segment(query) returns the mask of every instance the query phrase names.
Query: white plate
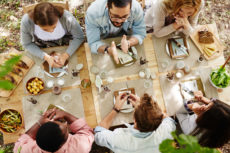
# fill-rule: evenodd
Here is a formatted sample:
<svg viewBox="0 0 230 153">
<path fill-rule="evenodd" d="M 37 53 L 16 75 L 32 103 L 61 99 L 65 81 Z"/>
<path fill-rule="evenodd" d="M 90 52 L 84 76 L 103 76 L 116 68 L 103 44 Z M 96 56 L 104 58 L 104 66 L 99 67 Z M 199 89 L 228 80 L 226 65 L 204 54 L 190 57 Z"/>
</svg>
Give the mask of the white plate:
<svg viewBox="0 0 230 153">
<path fill-rule="evenodd" d="M 169 56 L 171 58 L 168 45 L 168 39 L 166 42 L 166 52 Z M 190 47 L 187 39 L 186 38 L 188 49 L 190 49 Z M 174 58 L 177 59 L 184 59 L 186 57 L 177 57 L 179 58 Z M 175 37 L 170 37 L 173 38 L 180 38 L 180 36 L 173 36 Z M 170 39 L 170 38 L 169 37 L 169 39 Z"/>
<path fill-rule="evenodd" d="M 132 108 L 123 110 L 121 108 L 120 112 L 125 113 L 129 113 L 134 111 L 134 110 L 133 106 Z M 116 101 L 115 97 L 114 95 L 114 106 Z M 123 89 L 119 89 L 121 90 L 128 89 L 126 88 L 121 88 Z M 130 105 L 132 105 L 131 102 Z"/>
</svg>

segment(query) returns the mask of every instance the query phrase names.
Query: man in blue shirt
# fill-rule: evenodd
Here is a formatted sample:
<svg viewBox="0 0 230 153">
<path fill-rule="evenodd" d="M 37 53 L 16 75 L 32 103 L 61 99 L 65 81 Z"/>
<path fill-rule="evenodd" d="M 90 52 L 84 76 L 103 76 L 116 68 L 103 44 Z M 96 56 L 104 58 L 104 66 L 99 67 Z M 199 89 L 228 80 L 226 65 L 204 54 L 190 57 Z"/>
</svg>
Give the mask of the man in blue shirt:
<svg viewBox="0 0 230 153">
<path fill-rule="evenodd" d="M 123 35 L 121 42 L 121 48 L 123 52 L 128 53 L 128 48 L 129 48 L 138 44 L 142 44 L 143 40 L 146 35 L 146 31 L 145 27 L 143 11 L 139 3 L 135 0 L 97 0 L 91 4 L 87 11 L 85 19 L 87 39 L 92 53 L 107 53 L 113 56 L 114 59 L 118 64 L 119 62 L 117 55 L 116 46 L 113 41 L 110 45 L 102 42 L 100 39 L 117 36 Z M 126 35 L 130 35 L 130 39 L 127 39 Z"/>
</svg>

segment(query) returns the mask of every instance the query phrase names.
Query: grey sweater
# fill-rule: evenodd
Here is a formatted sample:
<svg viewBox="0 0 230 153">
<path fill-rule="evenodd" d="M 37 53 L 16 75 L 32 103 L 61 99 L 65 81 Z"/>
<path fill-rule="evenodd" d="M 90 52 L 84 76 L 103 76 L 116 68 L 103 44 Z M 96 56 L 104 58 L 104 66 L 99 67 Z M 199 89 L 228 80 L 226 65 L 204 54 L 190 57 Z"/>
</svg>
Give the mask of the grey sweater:
<svg viewBox="0 0 230 153">
<path fill-rule="evenodd" d="M 59 20 L 61 23 L 66 32 L 70 33 L 72 35 L 73 39 L 70 43 L 69 46 L 66 51 L 69 55 L 70 56 L 77 50 L 84 40 L 84 34 L 79 24 L 71 13 L 67 11 L 64 11 L 64 13 L 62 17 Z M 42 59 L 44 59 L 44 57 L 45 53 L 34 43 L 34 23 L 30 18 L 28 14 L 25 14 L 22 19 L 21 24 L 20 34 L 21 38 L 21 43 L 23 47 L 27 50 L 33 55 L 38 57 Z"/>
</svg>

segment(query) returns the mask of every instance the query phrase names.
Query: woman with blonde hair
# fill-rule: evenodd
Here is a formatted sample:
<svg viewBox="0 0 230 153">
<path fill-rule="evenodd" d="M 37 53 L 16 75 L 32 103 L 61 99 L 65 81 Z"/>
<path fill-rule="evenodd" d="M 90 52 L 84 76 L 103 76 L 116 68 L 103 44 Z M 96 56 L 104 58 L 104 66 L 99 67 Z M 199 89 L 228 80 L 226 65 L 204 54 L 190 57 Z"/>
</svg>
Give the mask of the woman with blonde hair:
<svg viewBox="0 0 230 153">
<path fill-rule="evenodd" d="M 153 30 L 153 34 L 157 37 L 162 37 L 167 35 L 178 30 L 182 31 L 184 34 L 188 35 L 192 32 L 194 27 L 197 23 L 199 14 L 204 4 L 204 0 L 153 0 L 151 6 L 147 11 L 145 17 L 145 21 L 147 29 L 148 30 Z"/>
</svg>

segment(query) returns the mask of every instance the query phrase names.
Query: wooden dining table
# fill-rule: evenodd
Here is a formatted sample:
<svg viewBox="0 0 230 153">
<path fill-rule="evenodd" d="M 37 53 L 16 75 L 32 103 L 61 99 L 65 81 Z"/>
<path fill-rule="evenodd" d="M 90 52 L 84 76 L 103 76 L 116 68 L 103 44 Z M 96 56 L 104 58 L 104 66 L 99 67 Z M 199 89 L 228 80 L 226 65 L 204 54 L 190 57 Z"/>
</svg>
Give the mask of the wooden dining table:
<svg viewBox="0 0 230 153">
<path fill-rule="evenodd" d="M 90 72 L 90 67 L 93 65 L 92 56 L 88 43 L 84 43 L 80 47 L 73 56 L 76 56 L 76 60 L 84 65 L 82 70 L 80 72 L 80 80 L 85 79 L 91 79 L 91 86 L 87 88 L 83 88 L 79 85 L 64 87 L 63 90 L 68 90 L 74 88 L 80 88 L 84 107 L 85 119 L 89 125 L 89 126 L 93 128 L 97 126 L 99 122 L 103 119 L 101 115 L 99 105 L 99 101 L 97 97 L 98 93 L 98 89 L 95 85 L 95 75 Z M 154 48 L 154 44 L 153 43 L 151 34 L 147 34 L 146 38 L 144 39 L 143 44 L 145 55 L 148 62 L 147 65 L 151 72 L 155 72 L 157 78 L 152 80 L 153 88 L 154 92 L 154 96 L 161 109 L 166 113 L 166 108 L 161 85 L 160 82 L 159 77 L 167 73 L 159 73 L 158 66 Z M 22 102 L 22 98 L 28 94 L 24 92 L 24 88 L 23 83 L 20 83 L 18 87 L 10 97 L 6 98 L 0 98 L 0 105 L 1 111 L 8 109 L 15 109 L 19 111 L 19 112 L 23 114 Z M 16 142 L 20 135 L 24 133 L 26 129 L 22 128 L 22 129 L 13 134 L 9 134 L 3 133 L 3 139 L 5 144 Z M 114 78 L 114 83 L 123 82 L 129 80 L 136 80 L 141 79 L 137 73 L 132 75 L 123 76 Z M 229 87 L 218 93 L 219 99 L 225 102 L 230 105 L 230 97 L 229 95 L 230 91 L 230 87 Z M 208 61 L 208 66 L 205 67 L 211 67 L 216 68 L 224 63 L 224 56 L 222 55 L 216 59 Z M 215 31 L 218 36 L 218 33 L 215 25 L 210 25 Z M 45 91 L 45 93 L 53 92 L 50 89 Z M 105 80 L 102 81 L 105 84 L 109 83 Z M 192 67 L 194 70 L 200 67 Z"/>
</svg>

